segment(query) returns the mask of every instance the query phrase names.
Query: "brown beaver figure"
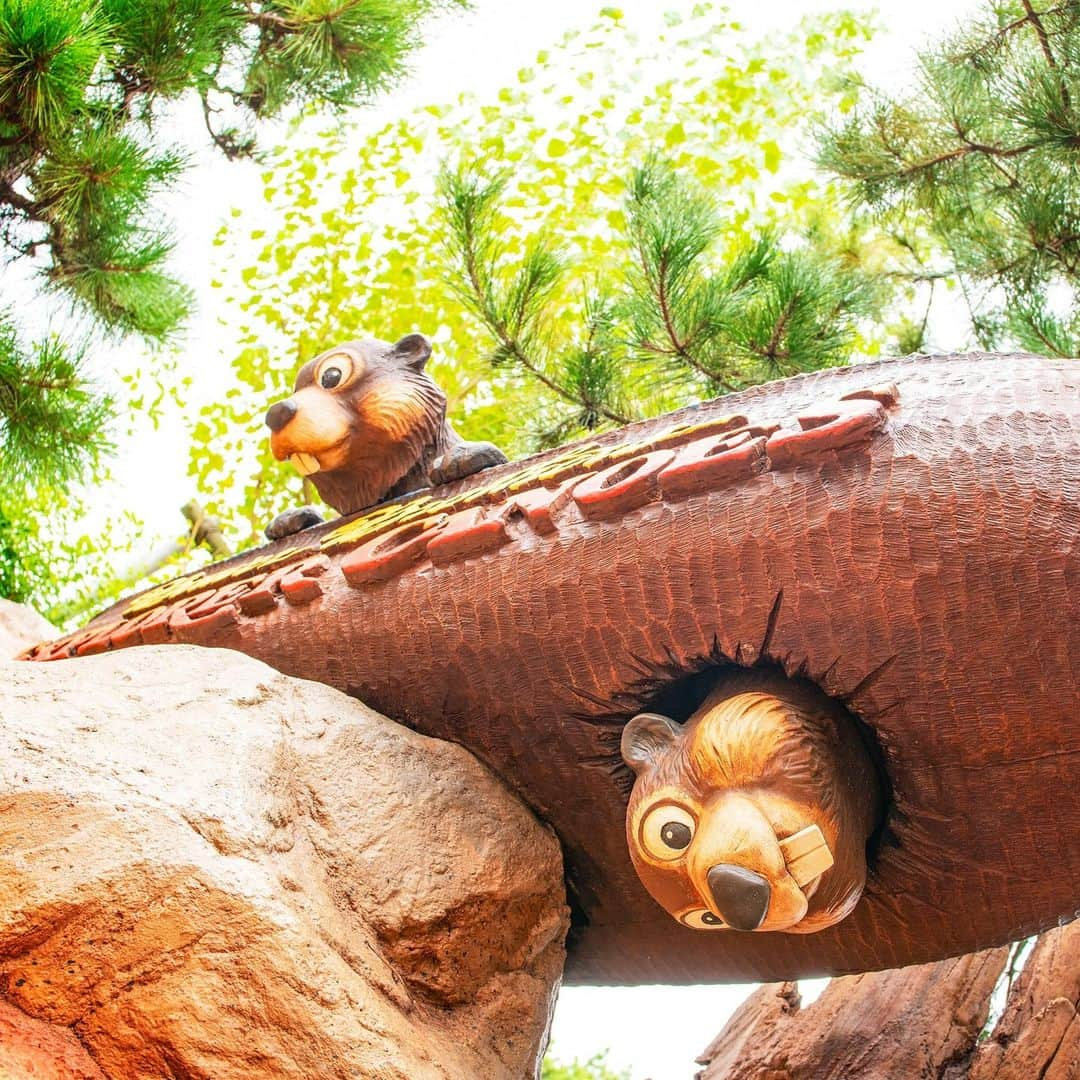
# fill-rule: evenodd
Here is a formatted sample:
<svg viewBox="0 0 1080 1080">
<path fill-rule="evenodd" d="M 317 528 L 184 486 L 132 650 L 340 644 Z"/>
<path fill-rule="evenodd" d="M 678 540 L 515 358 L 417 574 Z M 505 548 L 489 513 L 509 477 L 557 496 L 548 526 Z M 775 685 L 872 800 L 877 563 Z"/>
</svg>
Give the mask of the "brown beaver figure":
<svg viewBox="0 0 1080 1080">
<path fill-rule="evenodd" d="M 622 758 L 637 774 L 627 813 L 627 840 L 638 877 L 652 897 L 681 923 L 697 929 L 729 929 L 810 933 L 837 923 L 851 912 L 861 895 L 866 881 L 866 845 L 882 813 L 882 795 L 877 771 L 851 716 L 812 685 L 777 673 L 748 669 L 721 680 L 684 726 L 658 714 L 640 714 L 622 730 Z"/>
<path fill-rule="evenodd" d="M 335 346 L 303 366 L 297 375 L 292 396 L 271 406 L 266 415 L 272 452 L 279 461 L 288 458 L 301 474 L 309 478 L 324 501 L 344 516 L 418 488 L 450 482 L 508 460 L 492 443 L 462 441 L 446 420 L 447 396 L 423 370 L 433 348 L 422 334 L 410 334 L 393 345 L 373 338 Z M 323 521 L 313 507 L 301 507 L 280 513 L 265 531 L 269 539 L 277 539 Z"/>
</svg>

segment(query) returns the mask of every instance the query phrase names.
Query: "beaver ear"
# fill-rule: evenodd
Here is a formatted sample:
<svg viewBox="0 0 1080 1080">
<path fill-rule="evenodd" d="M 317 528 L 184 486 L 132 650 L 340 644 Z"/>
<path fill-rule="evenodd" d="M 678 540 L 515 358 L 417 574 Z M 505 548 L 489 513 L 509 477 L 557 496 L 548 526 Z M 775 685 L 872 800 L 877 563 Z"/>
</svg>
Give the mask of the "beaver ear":
<svg viewBox="0 0 1080 1080">
<path fill-rule="evenodd" d="M 392 348 L 392 354 L 400 361 L 418 371 L 422 370 L 432 352 L 432 347 L 427 338 L 420 334 L 410 334 L 400 339 Z"/>
<path fill-rule="evenodd" d="M 642 713 L 632 718 L 622 729 L 620 748 L 623 760 L 634 772 L 639 774 L 652 765 L 660 754 L 678 741 L 682 730 L 682 726 L 666 716 L 650 713 Z"/>
</svg>

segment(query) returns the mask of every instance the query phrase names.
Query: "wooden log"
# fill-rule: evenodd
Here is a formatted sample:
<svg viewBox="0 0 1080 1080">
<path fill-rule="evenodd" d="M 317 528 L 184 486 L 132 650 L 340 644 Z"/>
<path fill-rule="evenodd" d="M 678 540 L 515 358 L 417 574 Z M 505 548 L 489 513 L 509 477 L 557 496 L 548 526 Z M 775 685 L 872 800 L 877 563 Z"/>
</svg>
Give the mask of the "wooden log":
<svg viewBox="0 0 1080 1080">
<path fill-rule="evenodd" d="M 479 755 L 554 829 L 563 844 L 574 923 L 566 982 L 683 983 L 841 974 L 937 961 L 1038 933 L 1075 914 L 1080 873 L 1080 801 L 1074 798 L 1080 753 L 1076 656 L 1080 654 L 1080 514 L 1080 389 L 1075 362 L 1018 356 L 907 357 L 795 377 L 640 423 L 362 511 L 129 597 L 84 628 L 25 654 L 41 662 L 166 641 L 238 649 L 293 675 L 333 685 L 430 735 L 460 743 Z M 851 915 L 819 932 L 702 933 L 679 924 L 642 887 L 627 849 L 625 822 L 633 775 L 619 757 L 621 731 L 638 712 L 658 712 L 682 724 L 700 704 L 706 682 L 737 668 L 757 668 L 812 682 L 856 717 L 887 783 L 888 811 L 871 845 L 866 888 Z"/>
<path fill-rule="evenodd" d="M 1075 921 L 1065 927 L 1040 935 L 1030 958 L 1015 982 L 1004 1012 L 990 1037 L 977 1047 L 967 1080 L 1025 1080 L 1036 1077 L 1046 1080 L 1074 1080 L 1080 1075 L 1080 923 Z"/>
<path fill-rule="evenodd" d="M 980 1039 L 990 1013 L 992 996 L 1008 964 L 1010 949 L 1002 947 L 928 965 L 834 979 L 815 1003 L 802 1009 L 797 987 L 791 982 L 766 984 L 751 995 L 697 1061 L 704 1066 L 696 1080 L 885 1080 L 889 1078 L 929 1077 L 952 1080 L 1075 1080 L 1080 1074 L 1080 921 L 1042 934 L 1021 974 L 1014 980 L 1004 1010 L 988 1036 Z"/>
</svg>

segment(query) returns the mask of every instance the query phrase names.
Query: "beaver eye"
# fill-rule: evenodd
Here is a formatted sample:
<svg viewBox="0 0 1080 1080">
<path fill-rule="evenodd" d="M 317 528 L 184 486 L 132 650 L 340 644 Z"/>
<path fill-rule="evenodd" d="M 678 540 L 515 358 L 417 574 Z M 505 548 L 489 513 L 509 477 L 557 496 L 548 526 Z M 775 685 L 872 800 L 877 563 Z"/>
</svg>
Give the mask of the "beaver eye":
<svg viewBox="0 0 1080 1080">
<path fill-rule="evenodd" d="M 641 826 L 642 843 L 647 853 L 654 858 L 661 861 L 669 861 L 679 858 L 692 840 L 696 825 L 694 817 L 684 807 L 670 803 L 657 806 L 648 813 Z"/>
<path fill-rule="evenodd" d="M 698 909 L 685 912 L 679 916 L 680 921 L 686 926 L 696 929 L 719 929 L 725 926 L 724 922 L 712 912 L 706 909 Z"/>
<path fill-rule="evenodd" d="M 331 390 L 350 382 L 354 380 L 354 376 L 362 369 L 362 365 L 355 364 L 348 354 L 338 353 L 327 357 L 317 368 L 315 378 L 316 383 L 324 389 Z"/>
</svg>

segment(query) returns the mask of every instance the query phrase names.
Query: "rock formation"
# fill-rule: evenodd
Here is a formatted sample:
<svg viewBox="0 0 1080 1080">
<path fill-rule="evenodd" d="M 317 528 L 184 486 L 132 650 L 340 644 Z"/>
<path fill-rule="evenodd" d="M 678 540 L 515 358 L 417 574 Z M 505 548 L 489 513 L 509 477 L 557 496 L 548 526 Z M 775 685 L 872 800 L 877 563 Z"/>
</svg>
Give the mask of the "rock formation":
<svg viewBox="0 0 1080 1080">
<path fill-rule="evenodd" d="M 0 1058 L 3 1076 L 236 1079 L 532 1077 L 538 1064 L 561 971 L 567 915 L 557 840 L 485 768 L 460 747 L 414 734 L 331 688 L 288 678 L 235 652 L 171 647 L 148 648 L 50 665 L 0 663 L 0 1032 L 11 1061 Z M 37 1046 L 36 1072 L 19 1072 L 17 1054 Z"/>
<path fill-rule="evenodd" d="M 1071 1080 L 1080 1076 L 1080 922 L 1044 933 L 1011 987 L 1002 1013 L 990 1032 L 985 1032 L 993 994 L 1010 958 L 1008 946 L 931 964 L 833 979 L 817 1001 L 803 1009 L 795 983 L 766 983 L 748 998 L 698 1060 L 704 1067 L 696 1080 L 891 1080 L 898 1077 L 932 1077 L 942 1080 Z"/>
</svg>

